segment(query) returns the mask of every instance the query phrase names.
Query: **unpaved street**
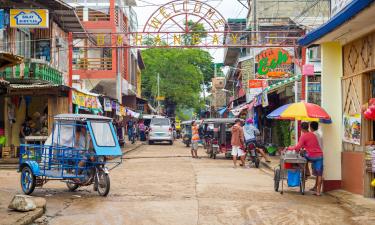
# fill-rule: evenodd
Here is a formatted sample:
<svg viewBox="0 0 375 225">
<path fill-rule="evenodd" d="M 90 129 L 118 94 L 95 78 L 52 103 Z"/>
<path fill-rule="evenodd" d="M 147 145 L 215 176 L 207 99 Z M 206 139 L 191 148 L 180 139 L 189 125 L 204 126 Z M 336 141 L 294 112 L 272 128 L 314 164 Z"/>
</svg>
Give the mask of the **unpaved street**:
<svg viewBox="0 0 375 225">
<path fill-rule="evenodd" d="M 201 159 L 193 159 L 189 157 L 189 149 L 176 142 L 174 146 L 164 145 L 146 145 L 135 151 L 125 156 L 127 158 L 122 165 L 111 172 L 111 191 L 107 198 L 99 197 L 96 192 L 92 192 L 92 187 L 82 188 L 75 192 L 68 192 L 64 184 L 60 182 L 51 182 L 42 189 L 36 189 L 34 195 L 46 197 L 47 201 L 46 224 L 72 224 L 174 224 L 231 224 L 240 225 L 255 224 L 260 225 L 265 224 L 353 224 L 351 214 L 343 209 L 331 198 L 326 196 L 316 197 L 309 194 L 302 196 L 294 190 L 288 191 L 283 195 L 273 191 L 273 177 L 258 169 L 233 169 L 231 161 L 219 158 L 215 160 L 207 158 L 200 148 Z M 1 190 L 8 191 L 13 194 L 15 187 L 20 191 L 17 173 L 12 171 L 1 171 Z"/>
</svg>

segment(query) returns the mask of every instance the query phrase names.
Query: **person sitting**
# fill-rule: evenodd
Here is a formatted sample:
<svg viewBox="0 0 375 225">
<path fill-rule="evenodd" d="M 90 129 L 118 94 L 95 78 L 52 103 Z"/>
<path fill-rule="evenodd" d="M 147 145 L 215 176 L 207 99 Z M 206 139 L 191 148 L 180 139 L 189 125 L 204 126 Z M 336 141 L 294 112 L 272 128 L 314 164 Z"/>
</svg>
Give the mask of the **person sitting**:
<svg viewBox="0 0 375 225">
<path fill-rule="evenodd" d="M 316 177 L 316 184 L 315 182 L 316 190 L 315 195 L 319 196 L 321 195 L 321 191 L 323 171 L 323 153 L 321 148 L 317 137 L 314 133 L 310 132 L 309 131 L 309 124 L 305 122 L 304 122 L 302 123 L 301 124 L 301 128 L 302 134 L 297 145 L 288 147 L 287 150 L 295 150 L 300 151 L 301 149 L 305 149 L 306 153 L 305 154 L 306 159 L 312 163 L 313 173 Z"/>
<path fill-rule="evenodd" d="M 263 156 L 267 163 L 269 163 L 271 162 L 268 156 L 263 149 L 265 149 L 263 145 L 262 147 L 258 142 L 257 143 L 256 136 L 260 135 L 260 133 L 258 129 L 253 125 L 253 119 L 250 118 L 246 120 L 246 124 L 244 126 L 244 134 L 246 146 L 251 143 L 255 144 L 257 152 L 261 155 Z"/>
</svg>

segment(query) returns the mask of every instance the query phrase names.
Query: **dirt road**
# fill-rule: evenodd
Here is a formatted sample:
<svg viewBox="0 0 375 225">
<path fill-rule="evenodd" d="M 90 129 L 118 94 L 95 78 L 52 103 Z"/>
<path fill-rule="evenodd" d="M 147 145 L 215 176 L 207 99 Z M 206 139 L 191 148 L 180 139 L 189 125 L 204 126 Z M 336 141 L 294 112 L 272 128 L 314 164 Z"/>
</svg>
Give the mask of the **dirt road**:
<svg viewBox="0 0 375 225">
<path fill-rule="evenodd" d="M 137 150 L 125 156 L 127 158 L 121 166 L 111 172 L 111 190 L 109 196 L 105 198 L 99 197 L 96 192 L 92 192 L 92 187 L 82 188 L 75 192 L 68 192 L 64 184 L 59 182 L 51 182 L 42 189 L 37 189 L 33 195 L 47 197 L 46 224 L 101 224 L 127 224 L 131 225 L 152 224 L 169 224 L 173 225 L 210 224 L 260 225 L 279 224 L 354 224 L 351 213 L 346 211 L 332 198 L 326 196 L 316 197 L 309 194 L 302 196 L 292 189 L 287 190 L 285 194 L 281 195 L 273 191 L 273 180 L 271 176 L 256 168 L 246 169 L 239 168 L 234 169 L 230 160 L 220 159 L 208 159 L 200 148 L 201 159 L 191 159 L 189 150 L 179 143 L 172 146 L 166 145 L 146 145 Z M 12 171 L 1 173 L 1 189 L 13 193 L 16 186 L 19 189 L 18 175 Z"/>
</svg>

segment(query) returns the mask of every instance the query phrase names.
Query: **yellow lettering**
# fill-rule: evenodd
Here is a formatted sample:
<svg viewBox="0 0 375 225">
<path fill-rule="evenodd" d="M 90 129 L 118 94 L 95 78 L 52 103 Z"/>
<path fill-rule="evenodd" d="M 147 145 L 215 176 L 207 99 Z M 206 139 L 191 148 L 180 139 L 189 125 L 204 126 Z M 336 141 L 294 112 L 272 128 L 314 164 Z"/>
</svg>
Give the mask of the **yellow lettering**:
<svg viewBox="0 0 375 225">
<path fill-rule="evenodd" d="M 154 16 L 151 20 L 150 24 L 149 25 L 154 28 L 157 29 L 158 29 L 161 24 L 161 22 L 155 17 Z"/>
<path fill-rule="evenodd" d="M 155 46 L 156 45 L 160 45 L 162 40 L 161 39 L 159 33 L 154 39 Z"/>
<path fill-rule="evenodd" d="M 198 34 L 193 34 L 192 37 L 192 45 L 196 45 L 200 43 L 201 39 L 200 41 L 200 35 Z"/>
<path fill-rule="evenodd" d="M 174 45 L 178 45 L 177 44 L 181 45 L 181 35 L 177 35 L 175 33 L 173 38 L 174 40 Z"/>
<path fill-rule="evenodd" d="M 219 38 L 217 34 L 214 34 L 213 39 L 213 44 L 214 44 L 218 45 L 219 43 Z"/>
<path fill-rule="evenodd" d="M 196 2 L 194 9 L 194 13 L 200 13 L 202 7 L 202 3 L 200 2 Z"/>
<path fill-rule="evenodd" d="M 238 35 L 239 34 L 231 34 L 232 44 L 236 44 L 237 43 Z"/>
<path fill-rule="evenodd" d="M 123 43 L 123 36 L 119 35 L 117 37 L 117 45 L 121 46 Z"/>
<path fill-rule="evenodd" d="M 142 43 L 142 35 L 140 35 L 136 34 L 135 39 L 136 46 L 137 45 L 141 45 Z"/>
<path fill-rule="evenodd" d="M 214 26 L 217 30 L 218 29 L 218 25 L 224 25 L 225 23 L 226 22 L 222 19 L 219 20 L 218 19 L 215 23 L 214 21 Z"/>
<path fill-rule="evenodd" d="M 163 17 L 167 19 L 168 17 L 169 19 L 170 14 L 168 14 L 166 13 L 166 9 L 163 7 L 160 8 L 160 13 Z"/>
<path fill-rule="evenodd" d="M 105 41 L 105 39 L 103 38 L 105 38 L 103 34 L 99 34 L 101 35 L 97 35 L 97 45 L 100 46 L 104 45 Z"/>
<path fill-rule="evenodd" d="M 208 19 L 211 19 L 214 14 L 215 14 L 215 9 L 214 11 L 211 7 L 211 10 L 210 8 L 206 15 Z"/>
<path fill-rule="evenodd" d="M 181 12 L 179 11 L 181 10 L 176 10 L 175 4 L 173 3 L 172 2 L 173 9 L 175 13 Z"/>
</svg>

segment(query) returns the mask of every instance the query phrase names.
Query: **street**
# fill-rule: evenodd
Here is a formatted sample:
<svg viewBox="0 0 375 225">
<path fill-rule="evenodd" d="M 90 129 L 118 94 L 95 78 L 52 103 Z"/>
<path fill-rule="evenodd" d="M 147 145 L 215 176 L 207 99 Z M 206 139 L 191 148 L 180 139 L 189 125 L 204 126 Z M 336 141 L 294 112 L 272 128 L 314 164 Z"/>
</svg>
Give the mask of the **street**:
<svg viewBox="0 0 375 225">
<path fill-rule="evenodd" d="M 126 155 L 123 164 L 119 167 L 111 171 L 111 190 L 109 196 L 105 198 L 98 196 L 96 192 L 92 191 L 92 186 L 81 188 L 74 192 L 68 192 L 65 184 L 57 181 L 50 182 L 41 189 L 36 189 L 33 195 L 47 198 L 47 208 L 44 224 L 168 224 L 234 224 L 239 225 L 258 224 L 354 224 L 351 213 L 345 210 L 332 198 L 327 196 L 317 197 L 310 194 L 303 196 L 293 189 L 288 189 L 283 196 L 273 191 L 273 178 L 270 174 L 256 168 L 244 169 L 240 168 L 234 169 L 231 161 L 219 157 L 215 160 L 207 158 L 201 147 L 199 151 L 200 159 L 193 159 L 189 156 L 190 150 L 182 145 L 179 140 L 173 146 L 165 145 L 146 145 Z M 20 193 L 19 176 L 15 171 L 3 170 L 0 174 L 1 183 L 0 190 L 13 194 Z M 310 182 L 307 188 L 312 187 Z"/>
</svg>

